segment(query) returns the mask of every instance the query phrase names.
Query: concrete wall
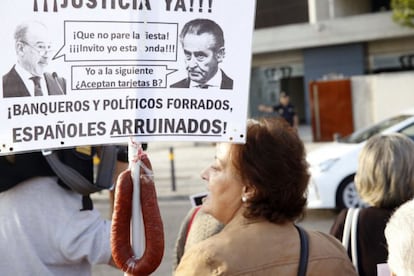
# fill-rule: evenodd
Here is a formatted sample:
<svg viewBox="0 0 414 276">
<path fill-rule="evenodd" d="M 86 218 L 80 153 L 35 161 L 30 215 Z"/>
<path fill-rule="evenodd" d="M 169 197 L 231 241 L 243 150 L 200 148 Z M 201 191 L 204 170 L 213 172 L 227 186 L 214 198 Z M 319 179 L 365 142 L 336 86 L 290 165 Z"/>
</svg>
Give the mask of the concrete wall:
<svg viewBox="0 0 414 276">
<path fill-rule="evenodd" d="M 373 75 L 351 77 L 352 87 L 354 126 L 355 129 L 360 129 L 373 123 L 384 119 L 406 109 L 414 109 L 414 71 L 408 72 L 392 73 Z"/>
<path fill-rule="evenodd" d="M 354 129 L 357 130 L 363 128 L 369 125 L 374 121 L 372 109 L 372 77 L 368 76 L 357 76 L 351 78 L 352 99 L 353 103 L 353 107 Z"/>
<path fill-rule="evenodd" d="M 365 13 L 369 13 L 371 9 L 370 8 L 370 0 L 308 0 L 309 18 L 309 23 L 314 23 L 325 20 L 330 19 Z"/>
<path fill-rule="evenodd" d="M 414 34 L 414 28 L 405 28 L 392 21 L 392 16 L 391 12 L 379 12 L 381 13 L 357 15 L 339 18 L 323 21 L 313 24 L 295 24 L 277 27 L 260 29 L 254 31 L 253 38 L 252 52 L 254 55 L 272 52 L 277 52 L 298 49 L 327 46 L 332 45 L 375 41 L 385 39 L 394 39 L 402 37 L 412 37 Z"/>
</svg>

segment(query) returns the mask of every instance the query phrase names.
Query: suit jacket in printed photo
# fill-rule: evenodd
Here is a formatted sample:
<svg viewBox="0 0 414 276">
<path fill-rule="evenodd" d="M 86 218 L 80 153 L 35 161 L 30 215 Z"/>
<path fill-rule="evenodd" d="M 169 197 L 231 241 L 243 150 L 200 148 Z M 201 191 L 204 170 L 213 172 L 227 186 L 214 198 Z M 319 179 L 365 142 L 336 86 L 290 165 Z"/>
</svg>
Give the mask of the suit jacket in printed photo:
<svg viewBox="0 0 414 276">
<path fill-rule="evenodd" d="M 3 77 L 3 98 L 14 97 L 26 97 L 31 95 L 20 76 L 18 74 L 14 67 L 7 73 Z M 44 93 L 48 95 L 62 95 L 66 94 L 66 81 L 63 77 L 58 77 L 56 73 L 51 74 L 49 73 L 44 73 L 44 77 L 47 85 L 47 89 L 44 89 Z"/>
<path fill-rule="evenodd" d="M 220 89 L 233 89 L 233 80 L 229 77 L 221 70 L 220 69 L 222 76 L 222 81 L 220 87 Z M 190 86 L 190 78 L 186 78 L 182 80 L 171 85 L 170 87 L 173 88 L 189 88 Z"/>
</svg>

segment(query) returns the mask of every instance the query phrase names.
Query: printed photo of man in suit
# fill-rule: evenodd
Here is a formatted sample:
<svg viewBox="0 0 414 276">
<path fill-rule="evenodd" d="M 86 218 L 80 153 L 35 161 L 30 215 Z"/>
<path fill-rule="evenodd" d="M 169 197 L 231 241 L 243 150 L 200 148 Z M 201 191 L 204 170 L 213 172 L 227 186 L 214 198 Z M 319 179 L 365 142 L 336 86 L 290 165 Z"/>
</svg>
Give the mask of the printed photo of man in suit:
<svg viewBox="0 0 414 276">
<path fill-rule="evenodd" d="M 48 35 L 48 29 L 43 23 L 36 21 L 29 21 L 21 24 L 17 26 L 14 33 L 15 45 L 15 50 L 17 58 L 17 62 L 8 73 L 3 76 L 3 97 L 26 97 L 35 96 L 58 95 L 66 94 L 66 80 L 57 76 L 56 72 L 50 73 L 44 72 L 52 56 L 52 49 L 51 42 Z"/>
<path fill-rule="evenodd" d="M 221 27 L 213 21 L 208 19 L 195 19 L 185 24 L 180 34 L 180 41 L 184 51 L 186 68 L 188 73 L 188 77 L 170 86 L 172 88 L 208 88 L 233 89 L 233 80 L 225 74 L 223 70 L 219 68 L 219 64 L 223 61 L 225 57 L 224 36 Z"/>
</svg>

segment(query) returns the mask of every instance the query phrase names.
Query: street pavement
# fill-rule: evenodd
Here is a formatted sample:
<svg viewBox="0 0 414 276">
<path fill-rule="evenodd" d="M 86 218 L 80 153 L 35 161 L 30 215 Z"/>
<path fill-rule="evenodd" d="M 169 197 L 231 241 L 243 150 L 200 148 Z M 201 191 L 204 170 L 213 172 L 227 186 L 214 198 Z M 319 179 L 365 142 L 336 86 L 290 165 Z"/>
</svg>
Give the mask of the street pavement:
<svg viewBox="0 0 414 276">
<path fill-rule="evenodd" d="M 189 142 L 150 142 L 148 146 L 147 152 L 153 166 L 154 177 L 160 209 L 163 221 L 165 237 L 165 249 L 163 261 L 160 266 L 152 275 L 157 276 L 171 275 L 171 270 L 173 262 L 173 250 L 177 234 L 182 220 L 191 206 L 188 196 L 206 191 L 206 182 L 201 179 L 200 172 L 213 161 L 215 152 L 215 147 L 213 143 Z M 109 217 L 109 200 L 108 193 L 104 191 L 100 193 L 95 193 L 92 197 L 95 203 L 95 207 L 100 211 L 104 217 Z M 320 143 L 313 143 L 312 139 L 310 126 L 301 126 L 299 129 L 299 135 L 304 142 L 307 152 L 323 144 Z M 123 272 L 106 265 L 98 265 L 93 267 L 93 276 L 110 276 L 123 275 Z M 331 223 L 331 218 L 332 214 L 330 212 L 321 214 L 329 219 L 323 220 L 312 228 L 326 231 Z"/>
</svg>

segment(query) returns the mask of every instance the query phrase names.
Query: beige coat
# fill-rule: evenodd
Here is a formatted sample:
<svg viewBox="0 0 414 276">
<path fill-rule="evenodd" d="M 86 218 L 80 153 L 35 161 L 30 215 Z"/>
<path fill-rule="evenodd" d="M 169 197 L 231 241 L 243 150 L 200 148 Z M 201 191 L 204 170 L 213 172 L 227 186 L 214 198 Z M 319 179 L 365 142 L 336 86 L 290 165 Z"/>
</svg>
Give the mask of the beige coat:
<svg viewBox="0 0 414 276">
<path fill-rule="evenodd" d="M 272 276 L 276 275 L 291 276 L 297 276 L 300 249 L 300 241 L 298 232 L 292 223 L 281 225 L 273 224 L 266 221 L 248 221 L 242 217 L 237 217 L 227 224 L 221 232 L 191 247 L 184 255 L 174 275 L 178 276 L 197 275 L 237 275 Z M 307 275 L 321 275 L 348 276 L 357 275 L 342 245 L 333 237 L 323 233 L 307 230 L 310 242 L 309 257 Z"/>
</svg>

